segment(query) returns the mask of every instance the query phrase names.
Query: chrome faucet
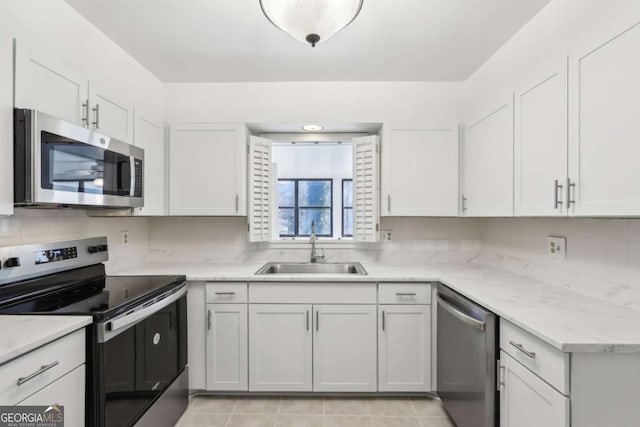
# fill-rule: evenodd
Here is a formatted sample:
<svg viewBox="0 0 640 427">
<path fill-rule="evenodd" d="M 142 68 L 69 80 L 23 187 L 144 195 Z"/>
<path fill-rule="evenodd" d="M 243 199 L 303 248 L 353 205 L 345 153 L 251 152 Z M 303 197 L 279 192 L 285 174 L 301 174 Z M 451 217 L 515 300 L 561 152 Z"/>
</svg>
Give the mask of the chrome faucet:
<svg viewBox="0 0 640 427">
<path fill-rule="evenodd" d="M 311 229 L 310 238 L 309 242 L 311 243 L 311 250 L 310 263 L 316 263 L 320 260 L 324 260 L 324 251 L 320 248 L 321 253 L 319 256 L 316 247 L 316 242 L 317 240 L 315 228 L 315 222 L 316 221 L 312 220 L 311 225 Z"/>
</svg>

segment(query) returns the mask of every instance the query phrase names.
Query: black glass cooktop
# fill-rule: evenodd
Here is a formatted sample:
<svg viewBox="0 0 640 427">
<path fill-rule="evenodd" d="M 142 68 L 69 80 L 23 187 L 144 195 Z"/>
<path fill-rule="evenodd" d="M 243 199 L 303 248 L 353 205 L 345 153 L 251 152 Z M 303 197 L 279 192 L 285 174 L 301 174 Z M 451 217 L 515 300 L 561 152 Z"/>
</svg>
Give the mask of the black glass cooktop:
<svg viewBox="0 0 640 427">
<path fill-rule="evenodd" d="M 185 276 L 105 276 L 103 266 L 92 266 L 31 280 L 0 287 L 0 314 L 31 314 L 44 313 L 93 315 L 96 321 L 102 321 L 115 316 L 186 282 Z"/>
</svg>

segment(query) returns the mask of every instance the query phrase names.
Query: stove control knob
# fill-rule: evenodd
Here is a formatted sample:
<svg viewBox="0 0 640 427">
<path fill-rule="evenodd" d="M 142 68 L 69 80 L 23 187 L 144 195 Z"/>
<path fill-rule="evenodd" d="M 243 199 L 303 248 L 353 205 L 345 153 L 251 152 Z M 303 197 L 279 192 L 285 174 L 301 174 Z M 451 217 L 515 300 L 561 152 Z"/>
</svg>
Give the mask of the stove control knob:
<svg viewBox="0 0 640 427">
<path fill-rule="evenodd" d="M 4 264 L 4 267 L 7 268 L 19 267 L 20 265 L 20 261 L 18 257 L 13 257 L 7 259 Z"/>
<path fill-rule="evenodd" d="M 102 252 L 106 252 L 108 250 L 108 246 L 105 244 L 99 246 L 99 250 Z"/>
</svg>

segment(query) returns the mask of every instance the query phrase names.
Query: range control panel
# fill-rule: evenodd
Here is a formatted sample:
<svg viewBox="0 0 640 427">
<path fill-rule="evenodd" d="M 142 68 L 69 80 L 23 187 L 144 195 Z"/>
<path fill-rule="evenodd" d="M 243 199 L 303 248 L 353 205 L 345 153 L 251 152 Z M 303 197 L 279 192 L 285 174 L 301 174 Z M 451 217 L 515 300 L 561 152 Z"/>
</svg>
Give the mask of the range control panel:
<svg viewBox="0 0 640 427">
<path fill-rule="evenodd" d="M 34 252 L 34 260 L 36 265 L 47 263 L 60 261 L 77 258 L 78 254 L 77 248 L 75 245 L 70 247 L 57 249 L 41 250 Z"/>
<path fill-rule="evenodd" d="M 33 244 L 10 247 L 0 247 L 0 285 L 34 277 L 38 277 L 61 271 L 102 263 L 108 260 L 108 246 L 106 237 L 91 238 L 50 243 Z"/>
</svg>

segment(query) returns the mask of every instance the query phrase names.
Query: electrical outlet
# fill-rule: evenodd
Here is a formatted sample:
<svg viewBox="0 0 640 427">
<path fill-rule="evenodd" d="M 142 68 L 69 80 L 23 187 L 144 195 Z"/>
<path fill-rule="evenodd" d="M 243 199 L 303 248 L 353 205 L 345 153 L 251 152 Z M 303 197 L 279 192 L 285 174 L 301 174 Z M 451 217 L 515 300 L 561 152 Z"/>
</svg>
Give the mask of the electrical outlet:
<svg viewBox="0 0 640 427">
<path fill-rule="evenodd" d="M 390 230 L 383 230 L 382 233 L 382 241 L 385 242 L 390 242 L 392 239 L 392 231 Z"/>
<path fill-rule="evenodd" d="M 551 258 L 555 259 L 559 259 L 563 260 L 566 259 L 566 237 L 560 236 L 548 236 L 548 253 Z"/>
<path fill-rule="evenodd" d="M 129 232 L 127 231 L 122 231 L 121 236 L 121 246 L 128 246 L 130 239 Z"/>
</svg>

